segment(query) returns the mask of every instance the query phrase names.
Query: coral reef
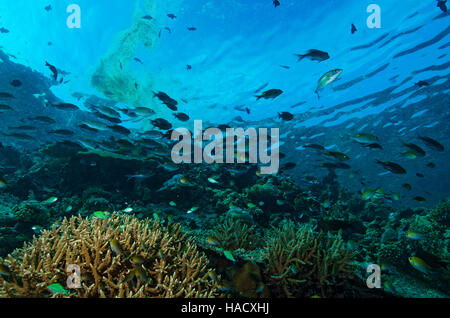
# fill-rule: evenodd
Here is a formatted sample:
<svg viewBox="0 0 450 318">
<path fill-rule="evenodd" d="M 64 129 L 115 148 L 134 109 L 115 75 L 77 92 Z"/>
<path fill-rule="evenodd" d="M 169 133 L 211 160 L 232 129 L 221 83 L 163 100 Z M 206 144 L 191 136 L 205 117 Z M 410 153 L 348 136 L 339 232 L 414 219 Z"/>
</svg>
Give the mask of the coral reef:
<svg viewBox="0 0 450 318">
<path fill-rule="evenodd" d="M 217 226 L 212 230 L 210 238 L 215 242 L 217 242 L 218 246 L 226 250 L 234 250 L 239 249 L 252 250 L 261 245 L 261 238 L 255 226 L 246 224 L 243 221 L 232 216 L 226 216 L 222 222 L 218 222 Z"/>
<path fill-rule="evenodd" d="M 108 219 L 73 217 L 65 220 L 59 225 L 54 225 L 51 230 L 45 230 L 30 243 L 26 243 L 23 248 L 17 249 L 2 262 L 12 273 L 7 277 L 0 277 L 0 297 L 49 297 L 53 296 L 64 297 L 210 297 L 218 295 L 214 280 L 210 278 L 207 259 L 181 230 L 179 225 L 170 225 L 167 229 L 158 222 L 141 221 L 128 216 L 114 214 Z M 81 287 L 76 289 L 69 289 L 64 293 L 53 295 L 47 287 L 53 284 L 65 286 L 68 275 L 66 271 L 70 264 L 78 265 L 81 270 Z"/>
<path fill-rule="evenodd" d="M 269 233 L 263 253 L 267 265 L 265 273 L 270 286 L 280 297 L 303 297 L 317 295 L 324 297 L 332 297 L 344 285 L 353 272 L 350 264 L 352 260 L 352 252 L 345 247 L 341 236 L 334 237 L 330 235 L 326 236 L 321 232 L 314 232 L 312 228 L 305 225 L 297 225 L 292 222 L 286 222 L 277 229 L 274 229 Z"/>
</svg>

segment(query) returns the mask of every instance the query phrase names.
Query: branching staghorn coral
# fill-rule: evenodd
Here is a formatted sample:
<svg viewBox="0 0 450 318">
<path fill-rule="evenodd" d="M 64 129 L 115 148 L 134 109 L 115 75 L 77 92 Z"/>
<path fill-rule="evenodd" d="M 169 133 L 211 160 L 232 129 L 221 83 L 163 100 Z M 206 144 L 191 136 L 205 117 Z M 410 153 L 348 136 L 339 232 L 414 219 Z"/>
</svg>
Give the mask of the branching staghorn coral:
<svg viewBox="0 0 450 318">
<path fill-rule="evenodd" d="M 323 232 L 315 233 L 311 227 L 296 225 L 291 222 L 286 222 L 280 228 L 270 231 L 263 253 L 263 257 L 267 263 L 265 273 L 270 286 L 280 297 L 301 297 L 317 295 L 326 296 L 333 296 L 333 288 L 339 288 L 352 273 L 352 269 L 350 265 L 352 258 L 351 252 L 344 247 L 341 236 L 333 237 L 329 235 L 326 238 Z"/>
<path fill-rule="evenodd" d="M 48 286 L 56 283 L 65 287 L 69 275 L 66 271 L 70 264 L 78 265 L 81 270 L 81 287 L 76 289 L 67 289 L 67 294 L 61 293 L 58 297 L 210 297 L 217 296 L 216 284 L 210 277 L 210 271 L 207 267 L 209 262 L 204 254 L 198 251 L 196 245 L 181 232 L 179 225 L 170 225 L 167 229 L 155 221 L 141 221 L 131 217 L 114 214 L 109 219 L 84 219 L 79 216 L 64 220 L 59 227 L 54 225 L 51 230 L 42 231 L 40 237 L 35 237 L 33 241 L 16 250 L 2 263 L 9 268 L 11 273 L 8 278 L 0 276 L 0 297 L 52 297 Z M 113 239 L 116 243 L 114 251 L 111 247 Z"/>
<path fill-rule="evenodd" d="M 224 221 L 219 223 L 212 231 L 211 237 L 216 241 L 220 247 L 226 250 L 234 250 L 239 249 L 252 250 L 258 247 L 260 241 L 260 237 L 257 232 L 255 226 L 247 224 L 238 218 L 230 216 L 227 216 Z"/>
</svg>

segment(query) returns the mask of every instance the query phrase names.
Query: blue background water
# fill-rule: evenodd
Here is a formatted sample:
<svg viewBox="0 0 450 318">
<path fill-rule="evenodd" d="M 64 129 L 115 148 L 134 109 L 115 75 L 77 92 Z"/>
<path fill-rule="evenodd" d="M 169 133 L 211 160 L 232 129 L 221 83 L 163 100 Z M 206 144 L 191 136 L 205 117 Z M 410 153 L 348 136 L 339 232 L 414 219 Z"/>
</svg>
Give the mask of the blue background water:
<svg viewBox="0 0 450 318">
<path fill-rule="evenodd" d="M 449 194 L 450 186 L 447 154 L 430 152 L 422 162 L 399 159 L 398 153 L 408 150 L 401 147 L 401 140 L 418 143 L 417 133 L 435 138 L 448 147 L 449 37 L 448 15 L 441 12 L 434 0 L 376 1 L 381 9 L 381 29 L 370 29 L 366 26 L 367 6 L 375 1 L 281 1 L 281 6 L 274 8 L 272 1 L 154 1 L 151 10 L 144 1 L 86 0 L 75 1 L 82 9 L 82 29 L 68 29 L 66 7 L 74 1 L 17 1 L 0 3 L 1 25 L 11 31 L 0 35 L 2 50 L 17 57 L 14 61 L 50 77 L 50 72 L 43 62 L 48 61 L 62 70 L 70 72 L 68 85 L 52 86 L 52 92 L 62 100 L 79 104 L 72 94 L 78 92 L 103 95 L 90 83 L 101 61 L 117 50 L 122 32 L 132 28 L 143 14 L 150 14 L 154 19 L 151 26 L 153 43 L 147 48 L 137 41 L 132 53 L 145 64 L 128 62 L 125 78 L 140 83 L 141 89 L 136 99 L 116 100 L 131 106 L 145 105 L 154 108 L 160 116 L 174 119 L 167 109 L 161 108 L 158 100 L 152 98 L 151 90 L 162 90 L 178 100 L 182 99 L 180 110 L 190 115 L 191 119 L 202 119 L 213 124 L 223 124 L 240 115 L 248 124 L 279 127 L 284 138 L 282 151 L 288 154 L 287 160 L 304 163 L 295 171 L 298 175 L 326 173 L 318 170 L 314 155 L 300 147 L 307 142 L 321 143 L 332 149 L 348 153 L 352 159 L 352 168 L 359 171 L 376 186 L 389 186 L 398 190 L 401 184 L 407 182 L 414 184 L 418 194 L 430 196 L 435 203 Z M 366 131 L 379 136 L 385 149 L 383 154 L 375 154 L 350 142 L 348 136 L 359 131 Z M 386 176 L 381 168 L 373 164 L 375 159 L 398 161 L 412 172 L 406 177 Z M 322 92 L 320 101 L 314 93 L 319 77 L 335 67 L 345 70 L 340 79 Z M 321 63 L 305 60 L 297 63 L 296 55 L 313 48 L 328 52 L 332 58 Z M 281 88 L 284 92 L 278 99 L 256 101 L 254 91 L 268 82 L 267 88 Z M 414 174 L 423 170 L 428 161 L 436 162 L 438 168 L 419 180 Z M 289 111 L 296 115 L 295 121 L 282 124 L 276 117 L 279 111 Z M 430 81 L 431 87 L 420 89 L 413 84 L 421 80 Z M 252 111 L 249 115 L 235 108 L 243 104 Z M 353 22 L 359 31 L 352 35 L 349 28 Z M 347 186 L 360 187 L 359 178 L 355 185 L 346 179 Z M 166 13 L 175 13 L 177 20 L 168 19 Z M 39 109 L 41 104 L 22 106 Z M 48 12 L 43 8 L 50 4 L 54 8 Z M 196 27 L 197 31 L 189 32 L 186 27 Z M 192 70 L 185 69 L 187 64 L 192 65 Z M 161 38 L 156 36 L 161 29 Z"/>
</svg>

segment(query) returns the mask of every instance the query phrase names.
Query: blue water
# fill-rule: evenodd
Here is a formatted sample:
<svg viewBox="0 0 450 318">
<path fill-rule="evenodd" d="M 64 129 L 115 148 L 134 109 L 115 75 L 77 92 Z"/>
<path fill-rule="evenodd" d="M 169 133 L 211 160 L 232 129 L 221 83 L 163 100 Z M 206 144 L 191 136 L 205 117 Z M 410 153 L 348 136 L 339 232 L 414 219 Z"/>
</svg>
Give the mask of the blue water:
<svg viewBox="0 0 450 318">
<path fill-rule="evenodd" d="M 291 173 L 321 175 L 322 171 L 316 168 L 309 152 L 302 151 L 302 144 L 310 142 L 324 144 L 327 148 L 352 153 L 352 168 L 363 173 L 375 187 L 389 184 L 395 191 L 404 181 L 416 185 L 417 195 L 427 193 L 431 204 L 441 200 L 449 193 L 450 187 L 447 153 L 431 153 L 422 161 L 399 158 L 399 153 L 406 151 L 399 141 L 418 143 L 417 134 L 427 135 L 448 146 L 449 41 L 448 16 L 436 7 L 435 1 L 377 1 L 381 11 L 381 28 L 368 28 L 366 21 L 370 14 L 365 10 L 372 1 L 324 1 L 319 4 L 300 1 L 285 1 L 276 9 L 270 1 L 189 1 L 154 1 L 151 6 L 147 1 L 78 1 L 81 11 L 81 29 L 69 29 L 66 24 L 68 1 L 21 1 L 11 3 L 1 2 L 1 25 L 11 32 L 0 35 L 0 45 L 5 53 L 13 55 L 11 62 L 23 65 L 49 78 L 52 72 L 45 66 L 45 61 L 68 73 L 64 78 L 68 83 L 62 85 L 50 84 L 51 97 L 75 104 L 85 111 L 89 109 L 72 94 L 77 93 L 90 94 L 105 98 L 105 90 L 114 90 L 113 102 L 126 107 L 146 106 L 154 109 L 159 117 L 167 118 L 177 126 L 191 127 L 193 119 L 200 119 L 212 125 L 229 124 L 238 115 L 246 122 L 242 125 L 279 127 L 286 159 L 303 164 Z M 28 113 L 50 113 L 57 117 L 59 127 L 71 127 L 80 120 L 77 116 L 46 109 L 41 98 L 29 97 L 25 105 L 15 105 Z M 400 162 L 409 170 L 425 174 L 427 178 L 420 179 L 413 175 L 401 179 L 379 174 L 385 171 L 373 164 L 375 159 Z M 180 101 L 180 110 L 190 115 L 188 124 L 175 121 L 169 110 L 153 97 L 152 91 L 163 91 Z M 369 132 L 381 138 L 385 151 L 380 154 L 361 148 L 347 137 L 361 131 Z M 314 93 L 319 78 L 328 71 L 337 68 L 344 70 L 337 81 L 322 91 L 320 101 Z M 328 52 L 331 58 L 320 63 L 305 59 L 298 63 L 294 54 L 301 54 L 313 48 Z M 256 100 L 254 91 L 266 84 L 265 89 L 276 88 L 285 92 L 275 100 Z M 120 79 L 119 85 L 109 88 L 92 85 L 92 79 L 100 74 Z M 124 121 L 123 125 L 141 131 L 149 128 L 148 119 L 137 123 Z M 283 123 L 276 119 L 277 112 L 288 111 L 295 115 L 294 121 Z M 419 89 L 414 84 L 420 80 L 429 81 L 431 86 Z M 345 179 L 344 184 L 356 191 L 361 185 Z M 434 171 L 423 167 L 430 160 L 438 166 Z M 142 18 L 148 14 L 154 18 L 143 26 Z M 108 66 L 103 73 L 98 71 L 103 60 Z M 29 87 L 27 93 L 40 94 L 39 89 Z M 353 22 L 359 31 L 351 35 L 350 26 Z M 19 119 L 14 115 L 2 114 L 9 120 Z M 170 19 L 166 13 L 174 13 L 178 18 Z M 196 31 L 188 31 L 187 27 L 195 27 Z M 43 10 L 50 4 L 53 10 Z M 247 106 L 251 114 L 242 111 Z M 42 134 L 43 143 L 48 138 Z M 143 63 L 134 61 L 135 56 Z"/>
</svg>

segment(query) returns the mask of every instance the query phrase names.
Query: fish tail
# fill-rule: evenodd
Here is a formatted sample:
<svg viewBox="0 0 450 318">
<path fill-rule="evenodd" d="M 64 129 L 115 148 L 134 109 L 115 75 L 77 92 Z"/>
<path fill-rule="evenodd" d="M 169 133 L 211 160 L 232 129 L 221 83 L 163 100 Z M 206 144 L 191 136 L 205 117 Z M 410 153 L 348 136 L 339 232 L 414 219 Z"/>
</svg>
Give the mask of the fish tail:
<svg viewBox="0 0 450 318">
<path fill-rule="evenodd" d="M 297 55 L 294 55 L 298 57 L 297 63 L 298 62 L 299 62 L 304 59 L 306 55 L 295 54 Z"/>
<path fill-rule="evenodd" d="M 315 94 L 317 94 L 318 99 L 320 100 L 320 96 L 318 90 L 317 91 L 316 89 Z"/>
</svg>

